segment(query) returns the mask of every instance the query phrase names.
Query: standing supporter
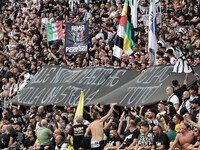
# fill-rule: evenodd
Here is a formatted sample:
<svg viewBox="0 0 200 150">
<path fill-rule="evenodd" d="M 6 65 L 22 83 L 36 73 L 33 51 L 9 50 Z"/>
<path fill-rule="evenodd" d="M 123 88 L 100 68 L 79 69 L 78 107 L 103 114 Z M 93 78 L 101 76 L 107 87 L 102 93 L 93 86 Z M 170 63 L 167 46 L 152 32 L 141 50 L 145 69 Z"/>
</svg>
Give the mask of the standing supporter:
<svg viewBox="0 0 200 150">
<path fill-rule="evenodd" d="M 48 124 L 46 120 L 44 118 L 41 122 L 41 126 L 43 126 L 39 128 L 38 131 L 37 135 L 38 137 L 38 141 L 40 145 L 40 150 L 44 150 L 45 145 L 46 146 L 49 146 L 50 144 L 50 139 L 53 134 L 52 135 L 52 131 L 47 128 L 47 124 Z"/>
<path fill-rule="evenodd" d="M 179 108 L 179 101 L 178 97 L 174 94 L 174 90 L 172 86 L 168 86 L 166 89 L 166 92 L 169 97 L 168 96 L 168 101 L 172 102 L 176 110 L 177 112 Z"/>
<path fill-rule="evenodd" d="M 180 84 L 178 80 L 174 80 L 172 81 L 172 85 L 173 85 L 175 89 L 174 90 L 174 94 L 179 98 L 179 102 L 181 105 L 182 101 L 182 98 L 183 92 L 187 90 L 187 86 L 186 88 L 188 81 L 188 74 L 185 74 L 185 77 L 184 82 L 182 86 L 180 86 Z"/>
<path fill-rule="evenodd" d="M 77 124 L 73 126 L 72 127 L 69 132 L 68 137 L 67 135 L 67 140 L 70 146 L 71 145 L 72 145 L 71 141 L 70 140 L 73 135 L 73 144 L 75 150 L 77 150 L 81 147 L 83 138 L 84 138 L 84 135 L 86 131 L 87 126 L 85 125 L 83 125 L 83 117 L 81 116 L 77 116 L 76 119 Z"/>
<path fill-rule="evenodd" d="M 103 138 L 104 134 L 103 133 L 103 122 L 112 114 L 114 107 L 117 104 L 111 104 L 110 107 L 111 107 L 109 111 L 106 115 L 107 116 L 105 116 L 101 118 L 100 114 L 96 112 L 93 113 L 93 117 L 94 121 L 89 125 L 86 131 L 85 136 L 88 137 L 91 132 L 92 137 L 91 140 L 91 149 L 98 150 L 103 149 L 104 145 Z"/>
</svg>

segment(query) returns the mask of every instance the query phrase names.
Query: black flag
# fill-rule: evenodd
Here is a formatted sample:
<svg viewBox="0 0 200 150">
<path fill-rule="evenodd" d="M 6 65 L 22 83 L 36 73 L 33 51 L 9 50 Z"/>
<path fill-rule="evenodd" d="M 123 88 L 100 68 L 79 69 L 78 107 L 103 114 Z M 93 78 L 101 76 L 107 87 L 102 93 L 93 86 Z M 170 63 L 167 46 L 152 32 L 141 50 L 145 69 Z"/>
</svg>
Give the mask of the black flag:
<svg viewBox="0 0 200 150">
<path fill-rule="evenodd" d="M 72 23 L 68 23 L 66 24 L 65 33 L 65 54 L 76 54 L 87 53 L 88 49 L 88 34 L 89 22 L 87 21 L 85 22 Z"/>
</svg>

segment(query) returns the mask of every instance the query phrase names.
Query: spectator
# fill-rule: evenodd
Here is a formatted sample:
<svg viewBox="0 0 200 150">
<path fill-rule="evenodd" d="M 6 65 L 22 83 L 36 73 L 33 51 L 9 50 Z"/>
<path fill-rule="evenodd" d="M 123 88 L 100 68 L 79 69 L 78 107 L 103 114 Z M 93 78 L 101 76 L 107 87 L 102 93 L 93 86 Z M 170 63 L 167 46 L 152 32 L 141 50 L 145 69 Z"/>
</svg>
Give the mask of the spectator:
<svg viewBox="0 0 200 150">
<path fill-rule="evenodd" d="M 52 131 L 47 128 L 47 124 L 48 124 L 46 120 L 44 118 L 41 122 L 41 126 L 43 126 L 39 128 L 38 131 L 38 136 L 37 134 L 38 138 L 38 141 L 40 145 L 40 150 L 44 150 L 45 146 L 49 146 L 50 144 L 50 139 L 52 135 Z"/>
<path fill-rule="evenodd" d="M 166 89 L 166 92 L 168 96 L 169 96 L 168 101 L 172 102 L 176 110 L 177 112 L 179 108 L 179 101 L 178 97 L 174 94 L 174 90 L 172 86 L 168 86 Z"/>
<path fill-rule="evenodd" d="M 104 150 L 115 149 L 117 149 L 121 144 L 121 139 L 117 133 L 118 132 L 114 129 L 111 129 L 110 132 L 110 139 L 109 137 L 106 143 L 106 147 L 105 145 Z"/>
<path fill-rule="evenodd" d="M 136 124 L 134 120 L 130 120 L 127 124 L 127 130 L 128 128 L 129 132 L 128 131 L 123 142 L 121 146 L 120 145 L 120 149 L 130 149 L 134 148 L 135 144 L 136 145 L 138 137 L 140 133 L 139 134 L 139 130 L 140 129 L 136 128 Z"/>
<path fill-rule="evenodd" d="M 78 150 L 81 146 L 82 141 L 81 143 L 82 139 L 83 141 L 84 136 L 87 126 L 85 125 L 83 125 L 83 117 L 81 116 L 77 116 L 76 119 L 77 124 L 75 125 L 71 128 L 67 137 L 67 140 L 70 145 L 72 145 L 71 141 L 70 140 L 73 135 L 73 145 L 75 150 Z"/>
<path fill-rule="evenodd" d="M 67 147 L 67 143 L 65 143 L 63 137 L 61 135 L 57 135 L 59 136 L 56 136 L 55 141 L 56 141 L 56 145 L 55 150 L 65 150 Z"/>
<path fill-rule="evenodd" d="M 152 148 L 155 149 L 168 149 L 169 147 L 169 142 L 170 144 L 168 137 L 165 133 L 162 132 L 162 128 L 159 126 L 154 126 L 153 131 L 154 135 L 154 139 Z"/>
<path fill-rule="evenodd" d="M 181 115 L 177 114 L 175 114 L 173 118 L 173 122 L 175 123 L 175 131 L 178 132 L 179 131 L 179 127 L 181 122 L 183 119 L 183 117 Z"/>
<path fill-rule="evenodd" d="M 171 122 L 168 123 L 168 132 L 166 133 L 170 142 L 173 142 L 175 140 L 177 133 L 175 131 L 175 123 L 171 121 Z"/>
<path fill-rule="evenodd" d="M 182 121 L 184 122 L 181 122 L 180 127 L 180 133 L 178 134 L 177 135 L 175 140 L 173 144 L 172 145 L 171 147 L 170 145 L 170 150 L 171 150 L 175 149 L 178 145 L 177 146 L 178 142 L 180 146 L 180 149 L 187 149 L 187 148 L 190 144 L 194 138 L 194 134 L 190 129 L 190 125 L 186 122 Z"/>
<path fill-rule="evenodd" d="M 107 115 L 102 118 L 101 117 L 99 113 L 95 112 L 93 114 L 94 123 L 93 121 L 88 127 L 86 131 L 85 136 L 88 137 L 90 132 L 91 132 L 92 136 L 91 143 L 91 149 L 102 149 L 104 147 L 103 138 L 103 122 L 112 114 L 114 107 L 117 104 L 111 104 L 110 107 L 111 107 L 108 113 L 107 114 Z"/>
<path fill-rule="evenodd" d="M 25 138 L 24 145 L 25 148 L 22 150 L 26 150 L 30 148 L 29 147 L 33 146 L 36 140 L 35 137 L 35 131 L 31 130 L 29 130 L 28 133 L 27 138 Z"/>
<path fill-rule="evenodd" d="M 149 132 L 149 125 L 146 123 L 144 122 L 140 124 L 141 128 L 140 129 L 140 134 L 138 138 L 137 143 L 134 149 L 136 150 L 143 149 L 151 149 L 151 148 L 153 144 L 153 134 Z"/>
<path fill-rule="evenodd" d="M 188 74 L 185 74 L 185 77 L 183 85 L 180 87 L 180 83 L 176 80 L 174 80 L 172 81 L 172 85 L 173 85 L 175 89 L 174 88 L 174 93 L 179 99 L 179 103 L 182 104 L 182 98 L 183 92 L 187 90 L 187 86 L 186 88 L 188 81 Z"/>
</svg>

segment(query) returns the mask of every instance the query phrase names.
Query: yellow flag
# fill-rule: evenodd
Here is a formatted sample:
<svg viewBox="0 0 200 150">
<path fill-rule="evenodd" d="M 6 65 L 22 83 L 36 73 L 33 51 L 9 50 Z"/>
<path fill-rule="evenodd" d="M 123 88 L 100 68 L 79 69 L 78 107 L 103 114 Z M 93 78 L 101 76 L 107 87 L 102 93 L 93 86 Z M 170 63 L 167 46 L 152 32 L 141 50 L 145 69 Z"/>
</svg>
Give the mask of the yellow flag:
<svg viewBox="0 0 200 150">
<path fill-rule="evenodd" d="M 83 116 L 84 106 L 84 95 L 83 91 L 81 91 L 81 95 L 79 101 L 79 103 L 77 107 L 74 119 L 74 125 L 76 125 L 77 124 L 76 119 L 77 116 Z"/>
</svg>

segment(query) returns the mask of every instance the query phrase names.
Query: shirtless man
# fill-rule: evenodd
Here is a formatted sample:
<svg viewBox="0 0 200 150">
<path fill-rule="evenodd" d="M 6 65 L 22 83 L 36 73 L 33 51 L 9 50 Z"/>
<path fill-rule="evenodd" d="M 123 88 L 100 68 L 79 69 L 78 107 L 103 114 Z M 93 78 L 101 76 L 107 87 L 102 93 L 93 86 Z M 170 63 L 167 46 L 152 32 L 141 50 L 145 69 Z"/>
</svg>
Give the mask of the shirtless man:
<svg viewBox="0 0 200 150">
<path fill-rule="evenodd" d="M 183 123 L 182 121 L 179 127 L 179 132 L 181 133 L 177 134 L 177 135 L 173 144 L 171 145 L 170 150 L 174 150 L 175 148 L 176 147 L 177 147 L 182 150 L 187 150 L 187 147 L 190 145 L 194 138 L 194 136 L 193 132 L 189 129 L 190 127 L 190 125 L 186 122 L 183 121 Z"/>
<path fill-rule="evenodd" d="M 94 120 L 88 127 L 85 134 L 85 137 L 90 137 L 90 132 L 92 136 L 91 141 L 91 149 L 94 150 L 102 150 L 104 148 L 104 144 L 103 137 L 104 137 L 103 124 L 112 113 L 114 109 L 114 107 L 116 104 L 116 103 L 114 104 L 110 104 L 110 108 L 111 107 L 109 111 L 105 116 L 101 118 L 100 114 L 96 112 L 93 113 L 93 118 Z"/>
</svg>

